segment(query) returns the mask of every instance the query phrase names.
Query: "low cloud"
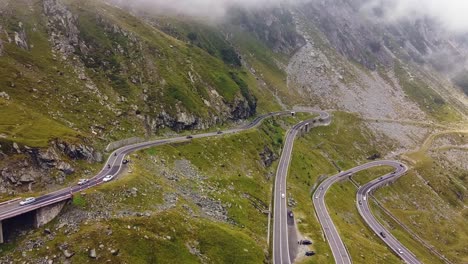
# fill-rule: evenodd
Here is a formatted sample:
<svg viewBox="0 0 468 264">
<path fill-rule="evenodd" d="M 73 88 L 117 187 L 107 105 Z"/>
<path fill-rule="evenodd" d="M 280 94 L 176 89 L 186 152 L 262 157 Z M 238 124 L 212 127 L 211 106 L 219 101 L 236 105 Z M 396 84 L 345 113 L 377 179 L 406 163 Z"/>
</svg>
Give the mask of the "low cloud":
<svg viewBox="0 0 468 264">
<path fill-rule="evenodd" d="M 468 9 L 468 0 L 370 0 L 365 4 L 363 6 L 363 10 L 368 11 L 381 11 L 381 14 L 386 21 L 391 22 L 397 21 L 401 19 L 429 17 L 436 20 L 446 29 L 454 32 L 463 33 L 468 32 L 468 17 L 467 13 Z"/>
<path fill-rule="evenodd" d="M 435 19 L 448 30 L 458 32 L 468 32 L 468 0 L 348 0 L 349 2 L 362 2 L 362 10 L 367 11 L 372 11 L 379 10 L 385 21 L 392 22 L 407 18 L 414 18 L 429 17 Z M 258 8 L 262 9 L 279 5 L 284 5 L 299 4 L 307 2 L 318 2 L 323 3 L 329 1 L 338 5 L 342 1 L 332 0 L 171 0 L 110 0 L 124 5 L 143 8 L 166 13 L 168 12 L 211 19 L 215 19 L 224 18 L 231 7 Z"/>
<path fill-rule="evenodd" d="M 130 3 L 126 0 L 113 0 L 123 5 L 135 7 L 150 8 L 153 10 L 151 11 L 167 12 L 192 16 L 202 17 L 210 19 L 219 19 L 225 17 L 228 11 L 232 7 L 255 8 L 272 7 L 277 6 L 280 4 L 285 4 L 295 2 L 294 0 L 174 0 L 170 1 L 166 0 L 134 0 Z"/>
</svg>

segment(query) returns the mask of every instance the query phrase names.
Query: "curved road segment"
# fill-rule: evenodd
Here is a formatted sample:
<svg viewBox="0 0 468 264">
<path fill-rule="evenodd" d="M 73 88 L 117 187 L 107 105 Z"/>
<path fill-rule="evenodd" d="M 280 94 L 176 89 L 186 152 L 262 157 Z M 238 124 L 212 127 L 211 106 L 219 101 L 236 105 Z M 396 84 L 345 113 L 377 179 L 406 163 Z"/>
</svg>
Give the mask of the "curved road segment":
<svg viewBox="0 0 468 264">
<path fill-rule="evenodd" d="M 383 185 L 390 183 L 406 173 L 407 167 L 401 162 L 386 160 L 371 162 L 361 165 L 328 178 L 320 184 L 313 195 L 313 202 L 318 219 L 323 229 L 326 238 L 329 244 L 336 263 L 339 264 L 348 264 L 352 263 L 350 256 L 343 242 L 340 237 L 336 228 L 327 210 L 325 202 L 325 195 L 331 185 L 339 181 L 346 180 L 355 173 L 374 167 L 383 166 L 389 166 L 394 167 L 395 171 L 372 181 L 363 186 L 358 189 L 356 205 L 360 214 L 366 223 L 394 252 L 406 262 L 412 264 L 420 263 L 412 253 L 399 242 L 376 220 L 371 212 L 368 202 L 370 192 Z M 385 234 L 385 238 L 381 235 L 381 231 Z"/>
<path fill-rule="evenodd" d="M 81 186 L 77 185 L 65 188 L 36 198 L 36 201 L 30 204 L 22 206 L 18 205 L 21 200 L 17 199 L 6 202 L 0 204 L 0 221 L 6 219 L 35 210 L 42 207 L 66 200 L 71 198 L 74 193 L 77 193 L 103 183 L 103 178 L 109 175 L 117 176 L 123 167 L 122 162 L 129 153 L 139 150 L 151 147 L 167 144 L 187 141 L 191 140 L 188 138 L 183 136 L 181 137 L 177 137 L 146 142 L 122 147 L 111 153 L 102 170 L 85 184 Z M 223 134 L 231 134 L 236 133 L 253 128 L 261 124 L 264 119 L 274 116 L 291 115 L 291 111 L 284 111 L 280 112 L 269 113 L 256 118 L 250 123 L 244 127 L 231 129 L 223 132 Z M 193 138 L 202 138 L 206 137 L 219 136 L 218 132 L 210 132 L 196 135 L 193 135 Z M 315 113 L 315 111 L 306 111 L 301 111 L 302 112 Z"/>
<path fill-rule="evenodd" d="M 287 216 L 287 206 L 286 202 L 287 198 L 286 187 L 286 180 L 288 172 L 294 141 L 299 131 L 303 128 L 307 126 L 311 127 L 321 125 L 327 125 L 330 121 L 330 116 L 327 112 L 319 111 L 308 111 L 320 115 L 320 117 L 307 120 L 299 123 L 294 126 L 287 132 L 275 179 L 274 196 L 274 215 L 273 238 L 273 260 L 274 264 L 287 264 L 291 263 L 289 252 L 289 250 Z"/>
<path fill-rule="evenodd" d="M 390 183 L 398 178 L 407 172 L 407 168 L 404 164 L 394 161 L 380 161 L 381 164 L 376 166 L 382 165 L 395 167 L 395 171 L 372 181 L 359 188 L 356 197 L 357 200 L 356 205 L 361 216 L 369 227 L 383 240 L 385 244 L 407 263 L 412 264 L 417 264 L 421 263 L 412 252 L 411 252 L 406 248 L 388 231 L 378 222 L 372 213 L 369 204 L 369 194 L 379 187 Z"/>
</svg>

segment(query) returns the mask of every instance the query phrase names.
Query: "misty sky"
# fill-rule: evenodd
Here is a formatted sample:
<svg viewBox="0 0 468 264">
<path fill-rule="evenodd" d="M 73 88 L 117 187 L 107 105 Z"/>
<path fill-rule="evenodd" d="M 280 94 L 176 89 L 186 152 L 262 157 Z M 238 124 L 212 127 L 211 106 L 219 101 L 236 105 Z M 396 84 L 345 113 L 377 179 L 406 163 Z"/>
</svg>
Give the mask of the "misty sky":
<svg viewBox="0 0 468 264">
<path fill-rule="evenodd" d="M 383 1 L 391 2 L 391 11 L 387 13 L 387 18 L 391 21 L 406 17 L 430 16 L 437 19 L 449 29 L 455 31 L 468 32 L 468 0 L 370 0 L 370 5 L 378 6 Z"/>
<path fill-rule="evenodd" d="M 439 19 L 448 29 L 456 31 L 468 32 L 468 0 L 368 0 L 368 4 L 362 7 L 365 8 L 376 6 L 380 6 L 382 2 L 386 2 L 390 9 L 386 11 L 388 21 L 394 21 L 402 18 L 409 17 L 428 16 Z M 130 3 L 148 4 L 153 6 L 160 10 L 167 10 L 190 15 L 218 18 L 223 16 L 230 5 L 239 5 L 250 8 L 263 8 L 281 3 L 316 1 L 328 1 L 326 0 L 134 0 Z M 116 0 L 121 1 L 127 2 L 124 0 Z"/>
</svg>

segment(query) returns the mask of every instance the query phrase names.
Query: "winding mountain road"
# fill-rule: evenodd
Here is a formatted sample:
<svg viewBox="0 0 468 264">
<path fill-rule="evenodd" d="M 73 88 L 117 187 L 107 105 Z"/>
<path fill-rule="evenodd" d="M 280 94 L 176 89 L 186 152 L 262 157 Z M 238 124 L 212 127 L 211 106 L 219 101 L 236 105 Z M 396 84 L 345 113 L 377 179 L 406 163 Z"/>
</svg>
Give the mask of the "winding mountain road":
<svg viewBox="0 0 468 264">
<path fill-rule="evenodd" d="M 351 258 L 327 210 L 325 202 L 325 195 L 329 188 L 336 182 L 348 179 L 355 173 L 375 167 L 384 166 L 392 166 L 396 171 L 380 177 L 359 188 L 357 194 L 356 205 L 361 216 L 369 227 L 401 258 L 407 263 L 413 264 L 420 263 L 414 255 L 397 240 L 376 220 L 371 211 L 368 203 L 369 199 L 369 193 L 377 188 L 396 180 L 407 172 L 407 167 L 403 164 L 397 161 L 389 160 L 380 160 L 367 163 L 339 173 L 333 176 L 328 178 L 319 185 L 313 195 L 313 202 L 317 216 L 322 227 L 323 231 L 332 251 L 336 264 L 348 264 L 352 263 Z M 382 235 L 384 232 L 385 238 Z"/>
<path fill-rule="evenodd" d="M 18 203 L 21 201 L 17 199 L 5 202 L 0 204 L 0 221 L 10 218 L 62 201 L 66 200 L 71 198 L 73 194 L 93 187 L 103 183 L 103 179 L 108 175 L 117 176 L 124 166 L 122 163 L 125 158 L 129 153 L 151 147 L 174 143 L 190 141 L 191 139 L 184 136 L 176 137 L 151 141 L 125 146 L 112 152 L 101 171 L 86 183 L 82 185 L 77 185 L 69 187 L 37 197 L 35 202 L 22 206 Z M 201 138 L 219 136 L 223 134 L 231 134 L 241 132 L 259 126 L 264 119 L 275 116 L 287 115 L 291 115 L 291 111 L 283 111 L 279 112 L 274 112 L 259 116 L 248 124 L 242 127 L 227 130 L 220 134 L 217 132 L 210 132 L 191 136 L 194 138 Z M 311 111 L 306 110 L 297 112 L 316 113 L 316 111 Z"/>
<path fill-rule="evenodd" d="M 244 131 L 259 126 L 264 119 L 275 116 L 291 115 L 292 111 L 282 111 L 267 114 L 257 117 L 249 124 L 239 128 L 230 129 L 223 132 L 211 132 L 194 135 L 190 138 L 185 136 L 156 140 L 125 146 L 111 153 L 105 165 L 100 172 L 83 185 L 77 185 L 69 187 L 38 197 L 35 202 L 21 207 L 18 199 L 0 203 L 0 221 L 62 201 L 69 199 L 75 194 L 103 183 L 103 178 L 109 175 L 117 176 L 124 166 L 123 161 L 128 154 L 133 152 L 151 147 L 174 143 L 189 141 L 193 138 L 201 138 L 219 136 L 223 134 L 232 134 Z M 273 259 L 274 264 L 288 264 L 292 262 L 289 252 L 287 217 L 287 195 L 286 181 L 295 138 L 302 129 L 307 129 L 318 126 L 329 125 L 331 118 L 328 112 L 312 110 L 298 110 L 297 112 L 313 113 L 320 116 L 298 123 L 287 132 L 275 179 L 274 194 Z M 351 263 L 351 259 L 327 211 L 324 199 L 326 192 L 332 184 L 347 177 L 356 172 L 377 166 L 394 166 L 397 170 L 393 173 L 371 182 L 360 188 L 357 195 L 358 201 L 363 200 L 370 191 L 399 177 L 405 173 L 407 169 L 403 164 L 395 161 L 376 161 L 359 166 L 331 177 L 324 181 L 315 191 L 313 200 L 316 212 L 332 250 L 336 263 Z M 378 234 L 383 231 L 387 233 L 385 243 L 403 259 L 408 263 L 415 264 L 419 262 L 410 251 L 405 248 L 387 231 L 374 219 L 367 202 L 358 206 L 360 214 L 369 226 Z"/>
</svg>

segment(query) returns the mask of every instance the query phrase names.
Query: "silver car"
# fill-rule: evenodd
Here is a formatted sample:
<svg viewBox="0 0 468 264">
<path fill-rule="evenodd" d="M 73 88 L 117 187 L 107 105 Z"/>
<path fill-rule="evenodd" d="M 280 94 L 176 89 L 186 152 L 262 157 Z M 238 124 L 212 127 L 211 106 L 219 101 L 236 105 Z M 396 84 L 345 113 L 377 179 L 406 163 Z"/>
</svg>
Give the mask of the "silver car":
<svg viewBox="0 0 468 264">
<path fill-rule="evenodd" d="M 23 206 L 29 204 L 30 204 L 36 201 L 37 200 L 33 197 L 28 197 L 30 198 L 27 198 L 19 203 L 21 204 L 19 205 Z"/>
<path fill-rule="evenodd" d="M 108 175 L 104 177 L 103 180 L 105 182 L 111 181 L 114 177 L 114 175 Z"/>
<path fill-rule="evenodd" d="M 88 182 L 89 182 L 89 179 L 81 179 L 78 181 L 78 185 L 83 185 Z"/>
</svg>

